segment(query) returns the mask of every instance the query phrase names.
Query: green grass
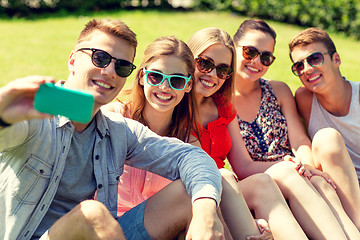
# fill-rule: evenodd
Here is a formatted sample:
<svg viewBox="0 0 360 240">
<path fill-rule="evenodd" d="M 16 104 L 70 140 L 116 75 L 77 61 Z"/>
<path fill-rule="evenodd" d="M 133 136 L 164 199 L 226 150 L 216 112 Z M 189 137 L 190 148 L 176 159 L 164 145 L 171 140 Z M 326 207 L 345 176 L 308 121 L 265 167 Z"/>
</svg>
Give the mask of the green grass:
<svg viewBox="0 0 360 240">
<path fill-rule="evenodd" d="M 92 13 L 85 16 L 70 15 L 65 17 L 51 16 L 34 20 L 24 20 L 20 19 L 10 20 L 0 20 L 0 44 L 1 48 L 0 61 L 0 87 L 14 79 L 34 74 L 54 76 L 58 79 L 66 79 L 68 74 L 67 65 L 68 57 L 74 45 L 78 35 L 86 23 L 93 18 L 105 17 L 122 19 L 138 36 L 139 45 L 135 61 L 136 66 L 140 65 L 142 54 L 148 44 L 160 36 L 173 35 L 186 42 L 195 31 L 207 27 L 217 27 L 226 31 L 232 36 L 245 17 L 234 15 L 230 13 L 198 12 L 172 12 L 142 11 L 136 10 L 134 11 L 112 11 Z M 275 30 L 278 36 L 275 51 L 276 60 L 269 70 L 265 77 L 286 82 L 294 92 L 300 84 L 299 80 L 291 74 L 290 67 L 291 63 L 288 56 L 288 41 L 303 28 L 271 21 L 267 21 Z M 340 34 L 330 33 L 337 47 L 342 59 L 341 71 L 349 79 L 357 81 L 358 59 L 357 55 L 360 51 L 360 42 Z M 128 83 L 132 81 L 134 74 L 128 78 Z"/>
</svg>

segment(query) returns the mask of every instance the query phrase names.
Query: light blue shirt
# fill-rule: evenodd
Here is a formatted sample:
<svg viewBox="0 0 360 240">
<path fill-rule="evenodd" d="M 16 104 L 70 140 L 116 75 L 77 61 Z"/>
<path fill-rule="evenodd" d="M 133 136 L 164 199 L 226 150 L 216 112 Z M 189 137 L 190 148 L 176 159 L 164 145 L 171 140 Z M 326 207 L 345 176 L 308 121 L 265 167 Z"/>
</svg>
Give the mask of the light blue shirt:
<svg viewBox="0 0 360 240">
<path fill-rule="evenodd" d="M 39 224 L 47 211 L 56 193 L 64 168 L 72 137 L 75 129 L 69 120 L 64 117 L 55 117 L 51 119 L 24 121 L 0 130 L 0 239 L 30 239 Z M 95 142 L 93 149 L 94 171 L 97 187 L 98 200 L 106 206 L 115 218 L 117 211 L 117 189 L 120 175 L 122 174 L 125 161 L 129 165 L 150 171 L 173 180 L 181 178 L 188 192 L 193 200 L 204 197 L 213 198 L 219 205 L 221 193 L 221 176 L 214 161 L 203 151 L 199 148 L 186 144 L 175 138 L 160 137 L 141 124 L 133 120 L 124 118 L 119 114 L 109 113 L 103 114 L 99 112 L 95 117 L 97 127 Z"/>
</svg>

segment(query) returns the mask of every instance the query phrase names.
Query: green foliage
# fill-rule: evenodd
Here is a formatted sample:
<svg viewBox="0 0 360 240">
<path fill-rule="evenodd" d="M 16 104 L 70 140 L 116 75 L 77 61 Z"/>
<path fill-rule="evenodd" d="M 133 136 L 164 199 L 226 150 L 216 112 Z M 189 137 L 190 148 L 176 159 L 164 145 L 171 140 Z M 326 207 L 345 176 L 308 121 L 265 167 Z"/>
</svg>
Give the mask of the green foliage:
<svg viewBox="0 0 360 240">
<path fill-rule="evenodd" d="M 221 10 L 231 10 L 237 13 L 248 16 L 275 20 L 303 26 L 313 26 L 332 31 L 340 31 L 360 39 L 360 1 L 356 0 L 287 0 L 224 0 L 220 1 L 204 0 L 195 0 L 195 7 L 198 9 L 203 10 L 207 9 L 220 11 Z"/>
<path fill-rule="evenodd" d="M 32 18 L 38 17 L 38 14 L 59 12 L 62 13 L 75 12 L 81 14 L 91 11 L 109 10 L 118 9 L 129 9 L 147 7 L 145 8 L 170 9 L 171 7 L 167 0 L 95 0 L 9 0 L 5 1 L 0 1 L 0 17 Z"/>
<path fill-rule="evenodd" d="M 74 46 L 78 35 L 88 21 L 93 18 L 120 18 L 137 34 L 138 44 L 137 52 L 134 64 L 139 66 L 146 46 L 157 38 L 163 36 L 175 36 L 187 42 L 194 32 L 206 27 L 217 27 L 227 31 L 232 37 L 239 26 L 247 17 L 227 12 L 217 13 L 211 11 L 207 12 L 181 11 L 133 10 L 115 10 L 109 11 L 84 12 L 84 14 L 50 15 L 35 20 L 15 19 L 0 19 L 0 30 L 1 34 L 0 45 L 3 51 L 0 55 L 0 87 L 12 80 L 29 75 L 46 75 L 53 76 L 58 80 L 67 78 L 68 74 L 67 63 L 69 55 Z M 265 75 L 266 78 L 282 81 L 288 84 L 293 92 L 302 84 L 298 78 L 293 75 L 290 69 L 291 63 L 289 56 L 288 44 L 292 37 L 304 28 L 268 20 L 266 21 L 277 32 L 277 40 L 274 54 L 277 58 Z M 339 33 L 329 32 L 341 57 L 341 72 L 350 80 L 358 81 L 358 55 L 353 53 L 360 52 L 360 42 Z M 132 73 L 127 80 L 126 87 L 130 86 L 136 74 Z"/>
<path fill-rule="evenodd" d="M 193 10 L 198 10 L 203 11 L 207 10 L 222 11 L 229 11 L 251 17 L 255 17 L 274 20 L 302 26 L 314 26 L 333 31 L 341 31 L 350 36 L 360 39 L 360 0 L 259 0 L 193 0 Z M 83 14 L 89 11 L 95 11 L 117 9 L 152 8 L 169 10 L 172 8 L 168 0 L 8 0 L 6 1 L 0 1 L 0 17 L 18 17 L 34 18 L 38 17 L 39 13 L 50 13 L 57 12 L 62 13 L 75 12 Z"/>
</svg>

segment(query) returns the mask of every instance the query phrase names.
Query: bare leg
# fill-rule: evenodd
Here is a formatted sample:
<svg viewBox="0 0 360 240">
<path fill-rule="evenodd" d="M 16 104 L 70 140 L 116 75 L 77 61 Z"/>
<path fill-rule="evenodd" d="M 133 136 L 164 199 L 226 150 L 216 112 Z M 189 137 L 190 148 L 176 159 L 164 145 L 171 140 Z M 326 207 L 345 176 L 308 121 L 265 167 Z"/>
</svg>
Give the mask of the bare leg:
<svg viewBox="0 0 360 240">
<path fill-rule="evenodd" d="M 308 239 L 292 214 L 280 190 L 272 178 L 266 174 L 255 174 L 239 182 L 238 185 L 241 190 L 250 209 L 254 211 L 256 218 L 262 218 L 268 221 L 270 228 L 275 239 L 279 240 L 281 239 L 285 240 L 292 239 Z"/>
<path fill-rule="evenodd" d="M 328 174 L 334 181 L 337 187 L 336 192 L 340 199 L 341 203 L 347 214 L 359 230 L 360 228 L 360 192 L 358 179 L 353 164 L 347 151 L 342 137 L 340 133 L 334 129 L 330 128 L 326 128 L 318 131 L 314 137 L 312 145 L 314 162 L 317 168 Z"/>
<path fill-rule="evenodd" d="M 60 239 L 105 239 L 110 240 L 114 239 L 125 240 L 122 230 L 118 222 L 114 218 L 103 204 L 97 201 L 93 200 L 89 200 L 81 203 L 64 216 L 57 221 L 51 228 L 49 232 L 49 239 L 53 240 Z"/>
<path fill-rule="evenodd" d="M 144 218 L 144 224 L 145 228 L 152 239 L 174 239 L 178 237 L 181 239 L 185 238 L 183 232 L 189 225 L 193 215 L 193 205 L 184 185 L 180 179 L 171 183 L 154 195 L 148 199 L 145 209 Z M 230 240 L 232 239 L 228 232 L 226 232 L 227 227 L 224 227 L 225 231 L 225 237 Z M 220 220 L 223 218 L 219 215 Z"/>
<path fill-rule="evenodd" d="M 224 219 L 221 211 L 219 207 L 217 210 L 217 213 L 222 224 L 223 224 L 224 230 L 224 234 L 225 240 L 233 240 L 233 238 L 227 225 L 227 224 Z"/>
<path fill-rule="evenodd" d="M 279 187 L 285 198 L 289 202 L 290 208 L 298 222 L 309 238 L 314 239 L 347 239 L 345 234 L 339 223 L 331 210 L 325 201 L 308 180 L 298 174 L 291 162 L 279 162 L 271 167 L 266 171 L 275 181 Z"/>
<path fill-rule="evenodd" d="M 191 200 L 183 184 L 180 180 L 178 180 L 171 183 L 153 196 L 149 198 L 145 208 L 144 223 L 145 228 L 152 239 L 173 239 L 182 231 L 186 228 L 192 217 L 192 205 Z"/>
<path fill-rule="evenodd" d="M 244 239 L 248 236 L 255 236 L 260 235 L 260 233 L 248 207 L 242 194 L 238 187 L 233 174 L 229 171 L 225 169 L 221 169 L 221 173 L 223 177 L 222 182 L 223 189 L 222 194 L 222 199 L 220 205 L 221 211 L 227 225 L 234 239 Z"/>
<path fill-rule="evenodd" d="M 360 239 L 360 234 L 358 230 L 351 220 L 347 215 L 342 206 L 339 198 L 334 189 L 327 183 L 323 177 L 318 176 L 314 176 L 311 178 L 311 182 L 317 190 L 329 205 L 344 231 L 347 235 L 349 239 Z"/>
</svg>

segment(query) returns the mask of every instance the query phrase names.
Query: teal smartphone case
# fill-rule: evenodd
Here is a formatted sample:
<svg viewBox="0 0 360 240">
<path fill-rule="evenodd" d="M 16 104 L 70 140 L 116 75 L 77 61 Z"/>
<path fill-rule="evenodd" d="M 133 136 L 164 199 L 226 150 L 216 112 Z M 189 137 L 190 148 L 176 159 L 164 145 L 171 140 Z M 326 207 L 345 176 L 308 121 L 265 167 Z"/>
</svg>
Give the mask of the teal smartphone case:
<svg viewBox="0 0 360 240">
<path fill-rule="evenodd" d="M 70 120 L 82 123 L 88 123 L 91 119 L 94 103 L 94 97 L 90 94 L 85 92 L 69 89 L 62 87 L 56 86 L 51 83 L 46 83 L 41 85 L 36 93 L 34 101 L 34 107 L 37 111 L 54 115 L 60 115 L 68 117 Z"/>
</svg>

